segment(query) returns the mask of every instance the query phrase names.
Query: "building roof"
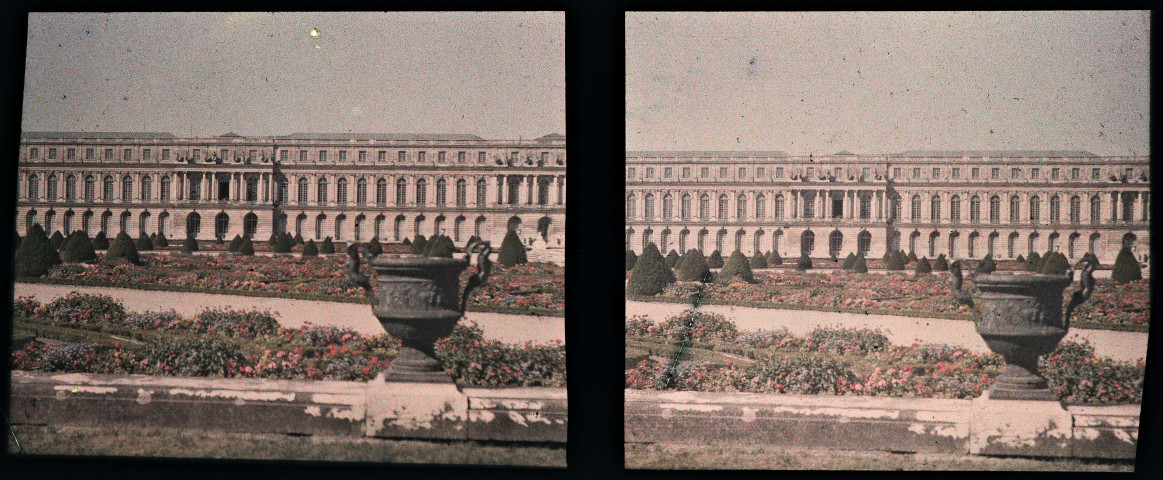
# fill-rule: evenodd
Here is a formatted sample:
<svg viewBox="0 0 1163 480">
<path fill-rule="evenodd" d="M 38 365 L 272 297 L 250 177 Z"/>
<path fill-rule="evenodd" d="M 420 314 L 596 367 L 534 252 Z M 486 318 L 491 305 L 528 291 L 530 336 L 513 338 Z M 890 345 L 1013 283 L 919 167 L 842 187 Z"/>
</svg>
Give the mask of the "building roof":
<svg viewBox="0 0 1163 480">
<path fill-rule="evenodd" d="M 566 136 L 562 134 L 556 133 L 551 133 L 535 139 L 537 141 L 562 141 L 566 140 Z"/>
<path fill-rule="evenodd" d="M 171 139 L 176 138 L 173 134 L 166 132 L 59 132 L 37 131 L 28 131 L 21 134 L 21 138 L 58 139 Z"/>
<path fill-rule="evenodd" d="M 1091 152 L 1076 150 L 910 150 L 904 152 L 888 155 L 892 157 L 985 157 L 993 158 L 1014 157 L 1029 157 L 1038 158 L 1042 157 L 1061 158 L 1086 158 L 1099 157 Z"/>
<path fill-rule="evenodd" d="M 643 157 L 749 157 L 787 157 L 788 153 L 781 151 L 627 151 L 626 156 Z"/>
<path fill-rule="evenodd" d="M 477 135 L 467 134 L 449 134 L 413 133 L 295 133 L 290 135 L 276 136 L 275 138 L 281 140 L 318 140 L 341 141 L 356 140 L 365 141 L 369 140 L 384 141 L 480 141 L 485 140 Z"/>
</svg>

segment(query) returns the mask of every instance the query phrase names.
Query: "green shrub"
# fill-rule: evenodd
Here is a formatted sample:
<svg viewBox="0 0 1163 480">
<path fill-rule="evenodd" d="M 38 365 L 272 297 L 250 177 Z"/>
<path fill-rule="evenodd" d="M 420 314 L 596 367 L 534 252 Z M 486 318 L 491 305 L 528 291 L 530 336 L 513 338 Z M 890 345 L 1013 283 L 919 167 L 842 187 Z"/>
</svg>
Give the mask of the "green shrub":
<svg viewBox="0 0 1163 480">
<path fill-rule="evenodd" d="M 1020 263 L 1025 263 L 1026 260 L 1024 259 L 1023 255 L 1019 254 L 1016 258 L 1015 260 Z"/>
<path fill-rule="evenodd" d="M 797 261 L 795 268 L 798 270 L 804 271 L 813 268 L 812 260 L 810 258 L 806 253 L 807 252 L 802 252 L 800 257 Z"/>
<path fill-rule="evenodd" d="M 216 235 L 215 240 L 215 244 L 219 245 L 223 245 L 225 243 L 222 237 Z"/>
<path fill-rule="evenodd" d="M 302 233 L 297 233 L 294 237 L 294 243 L 298 245 L 302 245 L 305 243 L 304 239 L 301 234 Z"/>
<path fill-rule="evenodd" d="M 847 271 L 851 271 L 855 263 L 856 259 L 856 255 L 850 252 L 844 261 L 841 268 Z"/>
<path fill-rule="evenodd" d="M 853 266 L 852 271 L 856 273 L 867 273 L 868 271 L 866 261 L 863 255 L 857 255 L 856 259 Z"/>
<path fill-rule="evenodd" d="M 17 277 L 38 277 L 47 273 L 53 265 L 61 263 L 59 252 L 53 248 L 42 227 L 38 224 L 34 224 L 15 253 L 15 271 Z"/>
<path fill-rule="evenodd" d="M 473 243 L 482 241 L 484 239 L 482 239 L 476 235 L 471 235 L 467 241 L 465 243 L 465 247 L 463 248 L 467 249 L 469 245 L 472 245 Z"/>
<path fill-rule="evenodd" d="M 770 256 L 769 265 L 774 266 L 783 264 L 783 260 L 778 251 L 773 251 Z"/>
<path fill-rule="evenodd" d="M 918 257 L 916 256 L 915 251 L 910 251 L 906 258 L 907 260 L 906 265 L 909 263 L 917 262 L 918 261 Z"/>
<path fill-rule="evenodd" d="M 236 235 L 230 242 L 228 248 L 228 252 L 238 252 L 238 250 L 242 244 L 242 235 Z"/>
<path fill-rule="evenodd" d="M 123 260 L 138 266 L 141 262 L 139 254 L 135 244 L 126 232 L 120 232 L 111 244 L 104 256 L 103 261 L 108 262 L 113 262 Z"/>
<path fill-rule="evenodd" d="M 283 233 L 278 235 L 277 235 L 273 246 L 272 247 L 272 251 L 276 253 L 288 253 L 292 252 L 295 242 L 293 238 L 287 233 Z"/>
<path fill-rule="evenodd" d="M 410 246 L 412 243 L 406 236 L 401 243 L 403 245 Z"/>
<path fill-rule="evenodd" d="M 721 254 L 719 250 L 715 250 L 707 259 L 707 264 L 709 268 L 722 268 L 724 265 L 724 261 Z"/>
<path fill-rule="evenodd" d="M 803 347 L 807 350 L 836 355 L 863 355 L 874 353 L 886 352 L 890 346 L 890 342 L 885 334 L 879 330 L 866 328 L 846 328 L 825 326 L 815 328 L 806 335 Z"/>
<path fill-rule="evenodd" d="M 1056 349 L 1049 354 L 1039 359 L 1039 367 L 1050 387 L 1062 401 L 1076 403 L 1141 403 L 1142 399 L 1144 376 L 1143 363 L 1122 362 L 1096 356 L 1093 346 L 1084 340 L 1080 342 L 1072 338 L 1061 342 Z"/>
<path fill-rule="evenodd" d="M 377 256 L 382 254 L 383 250 L 382 246 L 377 237 L 373 237 L 370 242 L 368 242 L 366 247 L 369 254 L 373 256 Z"/>
<path fill-rule="evenodd" d="M 235 310 L 224 308 L 208 308 L 199 312 L 195 317 L 194 322 L 196 326 L 195 330 L 218 333 L 230 336 L 253 337 L 275 333 L 279 330 L 278 320 L 270 312 L 254 310 Z"/>
<path fill-rule="evenodd" d="M 751 266 L 756 269 L 761 268 L 766 268 L 768 267 L 766 255 L 761 252 L 756 252 L 751 259 Z"/>
<path fill-rule="evenodd" d="M 302 249 L 301 256 L 304 258 L 314 257 L 318 256 L 319 252 L 318 248 L 312 239 L 307 241 L 304 245 Z"/>
<path fill-rule="evenodd" d="M 277 246 L 280 237 L 279 234 L 271 232 L 273 233 L 270 236 L 267 241 L 269 247 L 273 252 Z"/>
<path fill-rule="evenodd" d="M 1088 259 L 1092 265 L 1094 265 L 1096 269 L 1101 265 L 1097 257 L 1094 253 L 1090 252 L 1086 252 L 1082 257 L 1084 259 Z"/>
<path fill-rule="evenodd" d="M 457 251 L 455 246 L 451 238 L 443 235 L 439 235 L 429 242 L 430 248 L 428 249 L 427 256 L 432 257 L 447 258 L 451 258 L 453 253 Z"/>
<path fill-rule="evenodd" d="M 1124 246 L 1120 251 L 1117 257 L 1113 267 L 1111 278 L 1114 283 L 1122 284 L 1143 279 L 1140 265 L 1129 248 Z"/>
<path fill-rule="evenodd" d="M 923 274 L 928 274 L 932 272 L 932 267 L 929 261 L 926 257 L 923 257 L 917 261 L 913 271 L 918 275 Z"/>
<path fill-rule="evenodd" d="M 637 260 L 637 256 L 632 249 L 627 249 L 625 252 L 625 270 L 632 270 Z"/>
<path fill-rule="evenodd" d="M 186 253 L 191 253 L 195 252 L 199 250 L 198 241 L 192 236 L 188 236 L 183 242 L 182 251 Z"/>
<path fill-rule="evenodd" d="M 42 309 L 42 315 L 58 324 L 80 324 L 93 325 L 103 323 L 121 324 L 127 316 L 124 306 L 112 297 L 107 295 L 72 292 L 47 304 Z"/>
<path fill-rule="evenodd" d="M 164 248 L 169 247 L 169 242 L 165 235 L 156 235 L 156 239 L 153 240 L 154 246 L 158 248 Z"/>
<path fill-rule="evenodd" d="M 240 346 L 226 339 L 213 336 L 200 336 L 184 337 L 175 338 L 165 337 L 148 345 L 143 355 L 143 361 L 157 373 L 167 375 L 209 377 L 228 377 L 236 375 L 240 367 L 250 363 Z"/>
<path fill-rule="evenodd" d="M 451 374 L 459 385 L 489 386 L 552 387 L 564 387 L 566 380 L 566 361 L 565 346 L 561 344 L 535 345 L 511 345 L 484 338 L 482 329 L 474 324 L 467 325 L 463 323 L 457 325 L 450 336 L 437 342 L 436 356 Z"/>
<path fill-rule="evenodd" d="M 1031 272 L 1037 272 L 1041 261 L 1040 255 L 1036 252 L 1032 252 L 1026 259 L 1024 263 L 1024 267 L 1026 271 Z"/>
<path fill-rule="evenodd" d="M 524 246 L 521 242 L 515 231 L 509 230 L 506 234 L 503 240 L 497 256 L 497 263 L 506 266 L 510 266 L 527 263 L 527 257 Z"/>
<path fill-rule="evenodd" d="M 666 286 L 676 281 L 674 273 L 670 268 L 666 267 L 664 258 L 653 243 L 648 243 L 631 271 L 626 290 L 628 294 L 651 296 L 661 293 Z"/>
<path fill-rule="evenodd" d="M 335 247 L 330 236 L 327 236 L 319 246 L 319 253 L 324 254 L 335 254 Z"/>
<path fill-rule="evenodd" d="M 750 263 L 745 255 L 736 249 L 728 258 L 718 277 L 720 279 L 724 281 L 730 281 L 734 279 L 738 279 L 748 283 L 755 283 L 754 275 L 751 269 Z"/>
<path fill-rule="evenodd" d="M 907 257 L 902 253 L 904 252 L 898 250 L 889 254 L 888 259 L 885 263 L 885 269 L 889 271 L 900 271 L 904 269 L 907 262 Z"/>
<path fill-rule="evenodd" d="M 673 269 L 676 268 L 679 261 L 681 257 L 679 255 L 676 251 L 672 249 L 665 258 L 666 264 L 668 267 Z"/>
<path fill-rule="evenodd" d="M 699 281 L 708 282 L 711 278 L 711 274 L 705 258 L 704 258 L 700 250 L 692 249 L 687 251 L 679 265 L 678 272 L 678 279 L 684 281 Z"/>
<path fill-rule="evenodd" d="M 105 232 L 101 230 L 97 235 L 93 237 L 93 246 L 95 250 L 103 250 L 108 249 L 110 243 L 106 236 Z"/>
<path fill-rule="evenodd" d="M 66 247 L 64 258 L 64 262 L 77 263 L 83 262 L 86 263 L 95 263 L 98 259 L 89 236 L 83 231 L 78 231 Z"/>
<path fill-rule="evenodd" d="M 415 241 L 411 243 L 410 249 L 410 253 L 418 255 L 423 255 L 427 249 L 427 245 L 428 241 L 424 235 L 417 235 Z"/>
<path fill-rule="evenodd" d="M 136 239 L 135 243 L 135 247 L 139 252 L 152 251 L 154 246 L 150 238 L 143 233 Z"/>
<path fill-rule="evenodd" d="M 933 264 L 933 271 L 948 271 L 949 267 L 948 262 L 944 253 L 938 255 Z"/>
<path fill-rule="evenodd" d="M 985 274 L 992 273 L 996 271 L 997 267 L 996 263 L 993 259 L 991 254 L 987 254 L 977 265 L 976 270 L 978 273 Z"/>
<path fill-rule="evenodd" d="M 242 237 L 242 240 L 238 249 L 236 253 L 242 256 L 254 256 L 254 247 L 250 237 Z"/>
<path fill-rule="evenodd" d="M 1038 273 L 1060 275 L 1065 274 L 1070 267 L 1069 261 L 1064 254 L 1057 252 L 1051 252 L 1044 256 L 1039 272 Z"/>
<path fill-rule="evenodd" d="M 734 323 L 721 314 L 706 312 L 694 309 L 690 309 L 669 317 L 659 325 L 659 331 L 671 341 L 691 341 L 699 343 L 710 342 L 718 340 L 733 342 L 739 337 L 739 331 Z"/>
<path fill-rule="evenodd" d="M 55 231 L 49 239 L 51 247 L 52 248 L 57 251 L 61 251 L 63 249 L 65 238 L 59 230 Z"/>
</svg>

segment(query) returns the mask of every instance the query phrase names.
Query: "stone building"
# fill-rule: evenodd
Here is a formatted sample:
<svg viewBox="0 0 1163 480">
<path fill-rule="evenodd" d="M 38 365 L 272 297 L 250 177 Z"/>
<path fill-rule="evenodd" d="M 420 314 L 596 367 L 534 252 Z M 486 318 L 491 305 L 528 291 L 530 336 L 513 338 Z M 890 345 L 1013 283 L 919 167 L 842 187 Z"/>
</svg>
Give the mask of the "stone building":
<svg viewBox="0 0 1163 480">
<path fill-rule="evenodd" d="M 1123 245 L 1129 245 L 1141 261 L 1149 257 L 1149 157 L 1101 157 L 1085 151 L 912 151 L 883 155 L 860 155 L 842 152 L 829 156 L 792 156 L 780 151 L 630 151 L 626 153 L 626 247 L 638 251 L 652 241 L 664 252 L 698 248 L 708 254 L 716 249 L 726 255 L 737 249 L 748 255 L 775 250 L 785 258 L 799 256 L 803 250 L 815 258 L 844 257 L 852 251 L 878 258 L 891 248 L 926 257 L 981 258 L 991 252 L 996 259 L 1010 259 L 1033 252 L 1060 251 L 1074 261 L 1089 250 L 1109 265 Z"/>
<path fill-rule="evenodd" d="M 38 222 L 49 232 L 84 230 L 92 236 L 103 230 L 107 236 L 123 231 L 131 235 L 159 233 L 173 240 L 192 235 L 201 240 L 245 235 L 264 241 L 274 232 L 284 231 L 319 241 L 329 236 L 338 241 L 368 241 L 376 236 L 383 242 L 398 242 L 421 235 L 446 234 L 459 244 L 475 234 L 498 245 L 509 228 L 517 231 L 526 244 L 547 249 L 564 249 L 566 181 L 566 148 L 564 135 L 553 134 L 530 140 L 489 140 L 466 134 L 302 134 L 250 137 L 230 133 L 211 138 L 181 138 L 168 133 L 24 132 L 20 140 L 16 231 L 22 235 Z"/>
</svg>

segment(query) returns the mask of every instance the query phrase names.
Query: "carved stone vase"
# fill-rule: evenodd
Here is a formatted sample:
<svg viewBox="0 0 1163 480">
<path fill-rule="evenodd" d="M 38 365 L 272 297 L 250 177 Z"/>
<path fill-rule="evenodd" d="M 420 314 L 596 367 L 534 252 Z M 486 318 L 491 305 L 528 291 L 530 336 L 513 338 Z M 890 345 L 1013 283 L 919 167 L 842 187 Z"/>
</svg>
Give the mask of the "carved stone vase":
<svg viewBox="0 0 1163 480">
<path fill-rule="evenodd" d="M 372 311 L 387 332 L 402 343 L 399 354 L 384 373 L 384 380 L 392 382 L 452 383 L 452 377 L 441 368 L 441 364 L 435 357 L 435 347 L 438 340 L 449 336 L 464 312 L 465 303 L 471 290 L 486 281 L 489 269 L 488 255 L 491 250 L 486 242 L 469 246 L 469 253 L 478 252 L 478 273 L 471 277 L 465 289 L 460 291 L 459 275 L 469 264 L 468 255 L 462 259 L 431 257 L 409 254 L 383 254 L 371 258 L 364 244 L 355 243 L 348 248 L 348 275 L 354 283 L 364 288 L 371 300 Z M 362 259 L 376 272 L 374 286 L 367 276 L 358 271 Z"/>
<path fill-rule="evenodd" d="M 961 289 L 961 276 L 960 261 L 950 268 L 950 282 L 954 297 L 972 308 L 976 329 L 990 349 L 1004 358 L 1006 365 L 1004 371 L 989 390 L 987 398 L 1003 400 L 1057 400 L 1057 396 L 1049 389 L 1045 378 L 1039 374 L 1038 359 L 1054 350 L 1069 328 L 1069 319 L 1074 308 L 1088 298 L 1093 291 L 1094 280 L 1092 276 L 1093 266 L 1086 259 L 1078 263 L 1082 266 L 1081 288 L 1074 295 L 1063 314 L 1063 290 L 1073 282 L 1073 269 L 1066 274 L 979 274 L 971 277 L 979 292 L 973 296 Z"/>
</svg>

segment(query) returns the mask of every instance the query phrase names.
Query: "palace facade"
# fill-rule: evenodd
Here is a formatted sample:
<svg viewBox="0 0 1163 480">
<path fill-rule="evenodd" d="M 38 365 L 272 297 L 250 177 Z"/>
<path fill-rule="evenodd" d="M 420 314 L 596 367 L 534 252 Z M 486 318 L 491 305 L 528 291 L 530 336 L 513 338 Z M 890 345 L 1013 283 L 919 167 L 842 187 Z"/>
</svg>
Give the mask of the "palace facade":
<svg viewBox="0 0 1163 480">
<path fill-rule="evenodd" d="M 982 258 L 991 252 L 995 259 L 1010 259 L 1033 252 L 1060 251 L 1073 261 L 1092 251 L 1104 263 L 1112 263 L 1122 245 L 1130 246 L 1141 261 L 1149 259 L 1149 157 L 1101 157 L 1084 151 L 913 151 L 883 155 L 857 155 L 845 151 L 829 156 L 793 156 L 777 151 L 627 151 L 626 156 L 626 245 L 637 252 L 653 241 L 663 253 L 697 248 L 708 254 L 717 249 L 725 256 L 737 249 L 748 255 L 775 250 L 784 258 L 797 257 L 804 251 L 814 258 L 843 257 L 856 251 L 877 259 L 892 248 L 915 252 L 918 257 Z"/>
<path fill-rule="evenodd" d="M 84 230 L 91 236 L 103 230 L 108 237 L 122 231 L 134 236 L 156 233 L 178 240 L 190 236 L 205 240 L 243 235 L 259 240 L 284 231 L 318 241 L 330 236 L 337 241 L 367 241 L 398 242 L 421 235 L 446 234 L 459 244 L 474 234 L 498 246 L 508 229 L 517 231 L 526 244 L 551 249 L 564 249 L 566 181 L 566 148 L 564 135 L 553 134 L 530 140 L 488 140 L 465 134 L 307 134 L 249 137 L 231 133 L 210 138 L 181 138 L 168 133 L 24 132 L 21 137 L 18 175 L 17 232 L 23 235 L 37 222 L 48 232 Z"/>
</svg>

